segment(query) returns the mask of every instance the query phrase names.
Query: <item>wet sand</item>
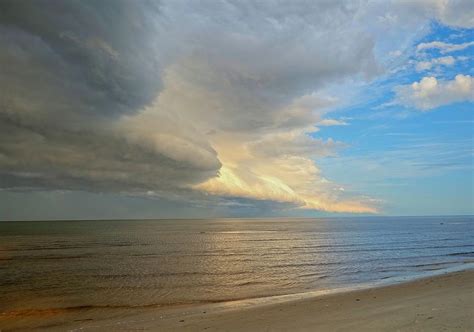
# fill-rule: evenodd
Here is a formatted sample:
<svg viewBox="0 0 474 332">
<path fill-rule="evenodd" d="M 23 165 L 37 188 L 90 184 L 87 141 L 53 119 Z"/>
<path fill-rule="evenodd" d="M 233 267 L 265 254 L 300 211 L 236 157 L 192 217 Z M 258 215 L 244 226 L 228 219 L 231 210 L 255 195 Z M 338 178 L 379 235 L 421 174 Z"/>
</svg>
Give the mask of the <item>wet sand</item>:
<svg viewBox="0 0 474 332">
<path fill-rule="evenodd" d="M 456 272 L 395 285 L 305 298 L 274 303 L 270 302 L 257 305 L 224 305 L 175 308 L 171 310 L 151 309 L 118 313 L 105 319 L 98 313 L 69 313 L 60 317 L 53 315 L 31 317 L 15 322 L 14 317 L 0 317 L 0 327 L 4 324 L 2 331 L 13 329 L 24 330 L 41 326 L 46 330 L 117 331 L 147 330 L 152 331 L 352 331 L 474 331 L 474 270 Z"/>
</svg>

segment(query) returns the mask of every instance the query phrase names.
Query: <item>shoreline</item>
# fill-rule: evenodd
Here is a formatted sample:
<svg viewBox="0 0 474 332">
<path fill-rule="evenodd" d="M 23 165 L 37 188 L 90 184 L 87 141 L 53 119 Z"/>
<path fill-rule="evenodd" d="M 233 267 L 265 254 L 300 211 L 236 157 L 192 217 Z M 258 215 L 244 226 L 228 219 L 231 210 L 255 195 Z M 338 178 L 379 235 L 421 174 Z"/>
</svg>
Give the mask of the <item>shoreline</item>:
<svg viewBox="0 0 474 332">
<path fill-rule="evenodd" d="M 455 330 L 464 331 L 474 331 L 474 318 L 472 314 L 474 306 L 474 269 L 468 269 L 431 276 L 394 284 L 331 293 L 277 302 L 262 303 L 253 306 L 233 308 L 216 312 L 206 311 L 194 312 L 184 309 L 168 316 L 154 317 L 152 312 L 130 322 L 122 321 L 120 325 L 132 328 L 141 328 L 153 330 L 172 331 L 259 331 L 263 330 L 326 331 L 340 330 L 361 331 L 418 331 L 422 330 L 437 331 Z"/>
<path fill-rule="evenodd" d="M 469 309 L 474 307 L 474 270 L 470 265 L 456 267 L 458 271 L 440 271 L 404 280 L 381 281 L 370 285 L 276 296 L 169 308 L 140 308 L 117 310 L 103 310 L 72 312 L 58 310 L 49 312 L 46 308 L 44 314 L 27 316 L 20 319 L 14 317 L 0 316 L 0 327 L 1 331 L 39 329 L 67 331 L 127 330 L 143 329 L 148 330 L 181 331 L 212 330 L 216 331 L 249 330 L 344 330 L 349 329 L 353 331 L 380 330 L 393 330 L 412 331 L 424 328 L 431 330 L 443 330 L 442 326 L 432 324 L 442 322 L 449 331 L 459 325 L 461 331 L 474 330 L 474 318 L 470 317 Z M 437 314 L 428 315 L 429 311 L 434 308 Z M 425 316 L 430 318 L 425 321 L 419 320 Z M 412 323 L 408 324 L 409 315 Z M 413 316 L 416 311 L 419 316 Z"/>
</svg>

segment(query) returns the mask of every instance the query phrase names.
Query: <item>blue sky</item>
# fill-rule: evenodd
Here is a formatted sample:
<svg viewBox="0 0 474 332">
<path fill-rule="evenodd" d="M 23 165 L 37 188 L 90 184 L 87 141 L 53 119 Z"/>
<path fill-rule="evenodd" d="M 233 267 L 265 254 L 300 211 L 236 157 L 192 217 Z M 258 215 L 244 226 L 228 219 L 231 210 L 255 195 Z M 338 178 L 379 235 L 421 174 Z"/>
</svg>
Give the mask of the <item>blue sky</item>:
<svg viewBox="0 0 474 332">
<path fill-rule="evenodd" d="M 339 109 L 334 113 L 347 122 L 346 126 L 325 127 L 315 135 L 350 143 L 349 147 L 341 151 L 338 157 L 322 159 L 319 164 L 328 177 L 342 183 L 346 183 L 353 189 L 381 199 L 384 204 L 384 212 L 388 214 L 419 215 L 429 210 L 434 214 L 471 214 L 473 210 L 473 146 L 474 106 L 472 101 L 458 101 L 441 105 L 424 111 L 410 105 L 405 105 L 394 102 L 396 95 L 394 91 L 397 86 L 419 82 L 423 77 L 432 76 L 440 80 L 453 80 L 457 74 L 474 75 L 474 45 L 458 51 L 443 53 L 436 49 L 429 49 L 421 54 L 416 51 L 416 45 L 437 41 L 453 44 L 460 44 L 472 42 L 474 37 L 471 29 L 455 29 L 433 22 L 427 35 L 414 41 L 413 45 L 398 56 L 405 59 L 394 68 L 395 74 L 386 76 L 364 87 L 360 93 L 364 103 Z M 456 59 L 453 65 L 436 65 L 426 70 L 417 70 L 417 63 L 430 61 L 447 56 L 451 56 Z"/>
<path fill-rule="evenodd" d="M 53 0 L 24 1 L 4 0 L 0 7 L 0 219 L 180 218 L 351 215 L 434 215 L 473 214 L 474 0 L 315 1 L 126 1 L 64 1 L 60 14 Z"/>
</svg>

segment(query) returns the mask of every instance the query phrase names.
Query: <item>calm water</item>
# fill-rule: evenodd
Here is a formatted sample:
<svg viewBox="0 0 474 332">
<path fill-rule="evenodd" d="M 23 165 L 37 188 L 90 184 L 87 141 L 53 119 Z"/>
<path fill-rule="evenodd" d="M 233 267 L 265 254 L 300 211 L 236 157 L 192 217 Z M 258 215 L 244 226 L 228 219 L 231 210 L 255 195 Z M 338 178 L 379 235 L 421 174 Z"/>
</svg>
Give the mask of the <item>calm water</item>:
<svg viewBox="0 0 474 332">
<path fill-rule="evenodd" d="M 474 217 L 458 217 L 374 218 L 307 219 L 256 219 L 172 220 L 9 222 L 0 222 L 0 312 L 43 308 L 125 308 L 213 302 L 335 288 L 405 276 L 410 277 L 425 271 L 439 270 L 474 262 Z"/>
</svg>

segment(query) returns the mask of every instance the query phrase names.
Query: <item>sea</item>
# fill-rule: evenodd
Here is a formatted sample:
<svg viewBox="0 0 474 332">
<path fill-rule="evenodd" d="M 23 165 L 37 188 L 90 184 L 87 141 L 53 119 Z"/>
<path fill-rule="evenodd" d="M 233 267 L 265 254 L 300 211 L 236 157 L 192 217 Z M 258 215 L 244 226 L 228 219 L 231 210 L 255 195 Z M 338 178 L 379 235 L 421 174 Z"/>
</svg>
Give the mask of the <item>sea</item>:
<svg viewBox="0 0 474 332">
<path fill-rule="evenodd" d="M 238 219 L 134 220 L 41 221 L 16 221 L 0 222 L 0 316 L 26 316 L 47 310 L 106 310 L 136 308 L 156 308 L 237 301 L 245 299 L 267 299 L 275 296 L 397 282 L 448 271 L 471 268 L 474 263 L 474 216 L 441 216 L 437 217 L 379 217 Z"/>
</svg>

